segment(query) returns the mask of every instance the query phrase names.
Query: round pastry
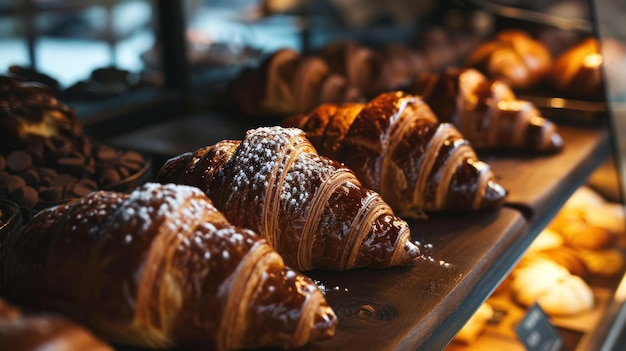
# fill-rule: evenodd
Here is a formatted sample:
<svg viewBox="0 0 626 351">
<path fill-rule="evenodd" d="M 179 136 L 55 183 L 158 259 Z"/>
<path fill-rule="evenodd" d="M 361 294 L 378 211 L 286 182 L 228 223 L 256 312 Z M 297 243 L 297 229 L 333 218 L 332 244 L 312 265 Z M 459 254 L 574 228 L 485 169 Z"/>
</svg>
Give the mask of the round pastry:
<svg viewBox="0 0 626 351">
<path fill-rule="evenodd" d="M 598 250 L 607 248 L 613 245 L 615 238 L 611 232 L 604 228 L 591 225 L 583 220 L 577 220 L 569 223 L 563 226 L 560 232 L 564 239 L 565 244 L 577 248 L 582 248 L 592 250 Z"/>
<path fill-rule="evenodd" d="M 481 45 L 469 55 L 465 62 L 466 66 L 477 68 L 492 78 L 502 80 L 515 89 L 526 89 L 535 85 L 544 79 L 551 67 L 552 59 L 550 52 L 542 43 L 529 36 L 526 32 L 519 30 L 506 30 L 500 32 L 494 39 Z"/>
<path fill-rule="evenodd" d="M 590 225 L 606 229 L 616 236 L 624 236 L 626 233 L 626 221 L 624 209 L 624 204 L 607 202 L 600 206 L 590 208 L 585 211 L 585 219 Z"/>
<path fill-rule="evenodd" d="M 528 249 L 529 252 L 533 252 L 538 251 L 559 247 L 563 245 L 564 241 L 563 237 L 559 233 L 554 230 L 550 228 L 544 228 L 531 244 Z"/>
<path fill-rule="evenodd" d="M 584 259 L 582 257 L 580 251 L 570 247 L 564 246 L 560 247 L 554 247 L 545 249 L 537 252 L 537 255 L 547 258 L 564 267 L 572 274 L 584 278 L 588 275 L 588 269 Z"/>
<path fill-rule="evenodd" d="M 603 59 L 597 38 L 589 37 L 567 50 L 555 60 L 550 76 L 549 80 L 552 86 L 559 92 L 564 94 L 569 97 L 592 99 L 599 99 L 602 95 L 602 76 L 601 67 Z"/>
<path fill-rule="evenodd" d="M 592 290 L 583 279 L 575 275 L 570 274 L 566 268 L 546 258 L 534 258 L 532 261 L 516 268 L 513 273 L 513 278 L 511 282 L 511 288 L 515 301 L 528 308 L 537 302 L 549 316 L 560 316 L 577 314 L 591 310 L 594 306 L 595 302 Z"/>
<path fill-rule="evenodd" d="M 589 250 L 580 250 L 580 256 L 591 274 L 606 277 L 611 277 L 623 272 L 625 265 L 625 259 L 623 253 L 616 249 L 608 249 L 599 251 Z"/>
</svg>

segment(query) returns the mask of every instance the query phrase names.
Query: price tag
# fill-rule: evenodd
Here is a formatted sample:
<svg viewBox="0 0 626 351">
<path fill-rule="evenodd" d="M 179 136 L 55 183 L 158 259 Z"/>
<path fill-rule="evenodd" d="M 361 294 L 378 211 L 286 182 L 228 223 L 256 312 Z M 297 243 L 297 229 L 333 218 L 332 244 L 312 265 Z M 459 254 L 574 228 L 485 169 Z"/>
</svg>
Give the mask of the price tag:
<svg viewBox="0 0 626 351">
<path fill-rule="evenodd" d="M 528 351 L 559 351 L 563 345 L 563 341 L 558 331 L 550 323 L 547 316 L 536 302 L 529 310 L 520 323 L 516 326 L 515 330 L 518 336 Z"/>
</svg>

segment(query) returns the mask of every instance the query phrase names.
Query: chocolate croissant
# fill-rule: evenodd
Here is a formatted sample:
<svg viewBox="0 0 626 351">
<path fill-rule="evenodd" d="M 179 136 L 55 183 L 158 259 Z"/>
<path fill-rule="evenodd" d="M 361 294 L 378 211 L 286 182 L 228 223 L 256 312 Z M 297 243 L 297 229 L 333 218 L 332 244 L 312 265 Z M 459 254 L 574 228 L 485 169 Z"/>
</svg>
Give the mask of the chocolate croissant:
<svg viewBox="0 0 626 351">
<path fill-rule="evenodd" d="M 286 119 L 283 125 L 302 128 L 320 154 L 338 160 L 353 170 L 364 185 L 378 192 L 398 215 L 410 217 L 424 217 L 427 212 L 456 211 L 471 211 L 499 206 L 504 200 L 507 191 L 496 182 L 492 171 L 486 163 L 480 161 L 471 145 L 452 124 L 439 122 L 426 103 L 417 96 L 398 91 L 380 94 L 366 104 L 353 103 L 340 105 L 323 104 L 308 114 L 295 115 Z"/>
<path fill-rule="evenodd" d="M 109 342 L 140 347 L 230 350 L 235 349 L 274 346 L 294 348 L 315 340 L 331 337 L 336 327 L 336 317 L 318 287 L 308 278 L 285 266 L 280 256 L 259 236 L 250 230 L 233 226 L 212 204 L 205 194 L 193 187 L 170 184 L 147 183 L 128 194 L 101 191 L 41 212 L 0 247 L 2 286 L 9 296 L 17 297 L 23 304 L 44 310 L 57 311 L 89 327 Z"/>
<path fill-rule="evenodd" d="M 555 123 L 543 117 L 540 112 L 531 102 L 518 99 L 508 85 L 498 80 L 491 80 L 475 69 L 461 68 L 449 68 L 441 74 L 425 73 L 418 74 L 407 91 L 422 97 L 441 121 L 454 124 L 476 149 L 504 149 L 538 153 L 550 153 L 560 151 L 564 145 Z"/>
<path fill-rule="evenodd" d="M 526 31 L 514 29 L 500 31 L 493 39 L 482 44 L 468 56 L 465 62 L 465 66 L 475 68 L 486 74 L 491 78 L 501 80 L 515 89 L 527 89 L 535 86 L 544 80 L 552 65 L 552 55 L 544 44 L 530 36 Z"/>
<path fill-rule="evenodd" d="M 344 77 L 333 72 L 324 60 L 316 56 L 304 56 L 291 49 L 284 48 L 278 50 L 264 60 L 260 66 L 246 69 L 224 89 L 222 103 L 236 105 L 244 112 L 252 116 L 284 116 L 309 110 L 320 103 L 329 102 L 340 102 L 357 100 L 361 98 L 361 92 Z"/>
<path fill-rule="evenodd" d="M 256 230 L 282 255 L 288 265 L 303 271 L 314 269 L 345 270 L 356 268 L 379 268 L 414 264 L 420 257 L 420 248 L 410 240 L 410 231 L 406 222 L 395 216 L 391 209 L 378 194 L 363 187 L 352 171 L 334 160 L 319 156 L 302 131 L 296 128 L 285 128 L 274 126 L 249 130 L 243 140 L 224 141 L 169 159 L 156 176 L 158 181 L 195 185 L 206 192 L 231 223 Z"/>
</svg>

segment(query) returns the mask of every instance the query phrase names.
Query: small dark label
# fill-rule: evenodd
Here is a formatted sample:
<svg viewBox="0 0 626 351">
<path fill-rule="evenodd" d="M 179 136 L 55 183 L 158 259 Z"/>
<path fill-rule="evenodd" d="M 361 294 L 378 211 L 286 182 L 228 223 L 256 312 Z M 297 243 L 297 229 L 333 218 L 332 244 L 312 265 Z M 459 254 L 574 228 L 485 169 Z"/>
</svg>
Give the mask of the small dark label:
<svg viewBox="0 0 626 351">
<path fill-rule="evenodd" d="M 528 351 L 559 351 L 563 345 L 563 341 L 558 331 L 550 323 L 547 316 L 536 302 L 528 311 L 527 313 L 520 323 L 516 326 L 515 330 L 518 336 Z"/>
</svg>

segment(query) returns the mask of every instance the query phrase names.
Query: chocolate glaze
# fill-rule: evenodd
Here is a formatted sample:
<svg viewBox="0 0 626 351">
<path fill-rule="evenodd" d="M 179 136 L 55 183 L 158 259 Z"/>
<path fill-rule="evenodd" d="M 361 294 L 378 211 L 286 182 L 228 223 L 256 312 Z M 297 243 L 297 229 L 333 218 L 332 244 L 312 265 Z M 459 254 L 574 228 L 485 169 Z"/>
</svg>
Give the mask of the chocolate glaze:
<svg viewBox="0 0 626 351">
<path fill-rule="evenodd" d="M 558 152 L 563 148 L 562 139 L 553 123 L 541 116 L 540 112 L 529 102 L 517 99 L 509 86 L 500 81 L 490 80 L 474 69 L 451 67 L 439 74 L 431 73 L 422 73 L 416 76 L 412 83 L 405 91 L 422 97 L 442 122 L 453 123 L 476 149 L 503 149 L 544 153 Z M 516 138 L 515 135 L 520 132 L 525 135 L 521 138 Z M 506 104 L 499 104 L 505 100 Z"/>
<path fill-rule="evenodd" d="M 114 343 L 144 347 L 165 347 L 182 346 L 192 349 L 228 349 L 276 346 L 298 347 L 314 340 L 333 336 L 337 321 L 314 282 L 285 266 L 280 258 L 255 232 L 231 225 L 202 192 L 195 187 L 147 183 L 129 194 L 110 192 L 97 192 L 63 205 L 43 211 L 0 247 L 2 288 L 28 306 L 59 312 L 85 324 Z"/>
<path fill-rule="evenodd" d="M 419 248 L 409 242 L 407 224 L 395 216 L 379 195 L 363 187 L 351 171 L 338 162 L 318 155 L 300 129 L 292 128 L 270 127 L 250 130 L 240 144 L 221 142 L 188 155 L 176 157 L 166 162 L 156 179 L 165 182 L 175 181 L 200 187 L 210 196 L 231 222 L 260 232 L 283 256 L 287 264 L 301 270 L 316 268 L 342 270 L 360 267 L 382 267 L 413 264 L 419 255 Z M 225 161 L 225 155 L 230 154 L 230 158 Z M 202 178 L 196 174 L 206 174 Z"/>
<path fill-rule="evenodd" d="M 286 120 L 287 124 L 302 127 L 321 155 L 335 155 L 337 160 L 348 166 L 365 186 L 380 193 L 396 212 L 402 215 L 414 217 L 423 215 L 423 211 L 469 211 L 500 206 L 504 200 L 507 192 L 495 182 L 493 174 L 487 165 L 479 161 L 470 143 L 450 123 L 440 123 L 426 103 L 418 97 L 398 91 L 381 94 L 366 104 L 326 105 L 314 110 L 310 114 L 295 116 Z M 429 91 L 447 86 L 450 81 L 427 79 L 423 88 Z M 441 185 L 445 178 L 450 183 Z M 311 125 L 316 126 L 312 131 L 308 129 Z M 333 130 L 330 126 L 342 126 Z M 442 102 L 440 106 L 451 106 Z"/>
</svg>

